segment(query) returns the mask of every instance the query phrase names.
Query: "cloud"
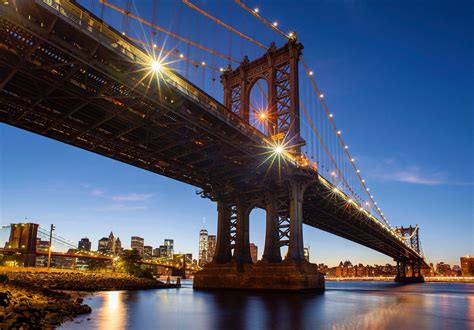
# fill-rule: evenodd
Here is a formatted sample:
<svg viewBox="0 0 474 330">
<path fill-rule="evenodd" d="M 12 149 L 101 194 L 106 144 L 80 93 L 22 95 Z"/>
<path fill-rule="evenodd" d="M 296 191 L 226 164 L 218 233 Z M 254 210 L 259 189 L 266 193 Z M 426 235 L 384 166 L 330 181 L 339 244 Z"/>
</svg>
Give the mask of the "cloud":
<svg viewBox="0 0 474 330">
<path fill-rule="evenodd" d="M 98 208 L 95 210 L 102 212 L 116 212 L 135 211 L 144 210 L 148 207 L 144 205 L 131 205 L 116 203 L 118 204 L 113 204 L 106 206 Z"/>
<path fill-rule="evenodd" d="M 128 202 L 145 201 L 152 197 L 154 195 L 152 194 L 143 194 L 135 193 L 131 193 L 129 194 L 112 196 L 112 200 L 114 201 L 121 202 Z"/>
<path fill-rule="evenodd" d="M 413 168 L 409 169 L 401 170 L 382 175 L 382 179 L 389 181 L 394 181 L 408 183 L 423 185 L 439 185 L 447 183 L 445 179 L 442 174 L 438 173 L 425 174 L 421 174 L 417 168 Z"/>
<path fill-rule="evenodd" d="M 92 188 L 91 194 L 92 196 L 99 197 L 104 197 L 105 195 L 105 191 L 99 188 L 94 188 L 93 190 Z"/>
</svg>

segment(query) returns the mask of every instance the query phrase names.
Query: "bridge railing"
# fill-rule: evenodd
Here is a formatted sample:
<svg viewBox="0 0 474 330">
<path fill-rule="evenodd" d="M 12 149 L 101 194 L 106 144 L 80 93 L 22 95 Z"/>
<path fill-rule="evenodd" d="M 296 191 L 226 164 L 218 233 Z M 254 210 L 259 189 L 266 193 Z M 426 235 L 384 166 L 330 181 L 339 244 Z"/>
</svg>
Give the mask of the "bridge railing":
<svg viewBox="0 0 474 330">
<path fill-rule="evenodd" d="M 77 4 L 69 2 L 63 2 L 59 3 L 54 0 L 34 0 L 48 10 L 52 10 L 72 24 L 91 35 L 99 42 L 113 49 L 118 50 L 128 58 L 131 62 L 147 64 L 151 62 L 152 58 L 146 51 L 133 42 L 128 39 L 126 35 L 120 33 L 100 19 L 96 17 L 91 13 Z M 166 68 L 161 76 L 167 84 L 172 86 L 182 94 L 194 102 L 199 104 L 211 112 L 218 113 L 228 122 L 237 127 L 246 134 L 254 137 L 257 141 L 261 141 L 268 145 L 272 143 L 268 137 L 252 126 L 243 122 L 239 116 L 225 108 L 222 104 L 200 89 L 192 84 L 172 70 Z M 293 165 L 299 165 L 297 161 Z"/>
</svg>

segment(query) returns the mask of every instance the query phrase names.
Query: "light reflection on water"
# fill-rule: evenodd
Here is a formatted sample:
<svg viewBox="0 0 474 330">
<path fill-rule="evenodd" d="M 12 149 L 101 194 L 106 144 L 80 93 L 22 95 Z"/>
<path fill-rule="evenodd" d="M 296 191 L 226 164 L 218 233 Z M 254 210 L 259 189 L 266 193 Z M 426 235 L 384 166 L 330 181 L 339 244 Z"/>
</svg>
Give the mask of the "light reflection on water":
<svg viewBox="0 0 474 330">
<path fill-rule="evenodd" d="M 194 291 L 190 282 L 185 282 L 182 289 L 101 292 L 84 300 L 88 304 L 93 308 L 92 314 L 80 317 L 63 325 L 63 329 L 265 329 L 474 329 L 474 283 L 432 283 L 403 285 L 392 283 L 370 282 L 327 282 L 327 290 L 322 293 L 313 292 L 301 293 L 259 293 L 232 291 Z"/>
</svg>

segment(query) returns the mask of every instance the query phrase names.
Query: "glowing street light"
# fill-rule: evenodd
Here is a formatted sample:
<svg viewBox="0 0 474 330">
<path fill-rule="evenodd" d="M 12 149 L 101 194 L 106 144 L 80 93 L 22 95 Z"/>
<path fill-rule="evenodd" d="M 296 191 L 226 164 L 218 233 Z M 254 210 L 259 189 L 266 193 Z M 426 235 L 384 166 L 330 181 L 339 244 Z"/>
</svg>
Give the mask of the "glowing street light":
<svg viewBox="0 0 474 330">
<path fill-rule="evenodd" d="M 262 121 L 266 120 L 267 116 L 268 115 L 264 112 L 260 112 L 259 117 L 260 120 Z"/>
<path fill-rule="evenodd" d="M 275 152 L 278 154 L 282 154 L 284 150 L 283 146 L 281 145 L 277 145 L 275 148 Z"/>
</svg>

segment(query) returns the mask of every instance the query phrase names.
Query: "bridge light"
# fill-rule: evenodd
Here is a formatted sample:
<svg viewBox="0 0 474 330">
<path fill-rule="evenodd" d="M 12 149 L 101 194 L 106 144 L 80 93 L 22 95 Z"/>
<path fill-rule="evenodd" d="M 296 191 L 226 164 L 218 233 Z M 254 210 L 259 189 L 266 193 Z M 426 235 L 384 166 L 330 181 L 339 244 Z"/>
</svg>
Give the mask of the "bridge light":
<svg viewBox="0 0 474 330">
<path fill-rule="evenodd" d="M 254 7 L 254 12 L 257 13 L 259 13 L 259 9 L 257 6 L 255 9 Z"/>
<path fill-rule="evenodd" d="M 181 57 L 179 58 L 184 58 L 184 54 L 181 53 L 179 56 Z"/>
<path fill-rule="evenodd" d="M 222 71 L 223 73 L 224 69 L 222 67 L 219 69 L 221 73 Z"/>
<path fill-rule="evenodd" d="M 337 174 L 333 171 L 332 173 L 331 171 L 331 176 L 335 177 L 336 175 Z"/>
<path fill-rule="evenodd" d="M 364 183 L 365 183 L 365 179 L 362 179 L 361 182 Z"/>
<path fill-rule="evenodd" d="M 349 147 L 347 145 L 343 148 L 348 149 Z"/>
<path fill-rule="evenodd" d="M 353 158 L 351 158 L 351 162 L 354 162 L 356 160 Z"/>
<path fill-rule="evenodd" d="M 204 65 L 205 67 L 206 63 L 204 61 L 201 63 L 203 67 Z"/>
<path fill-rule="evenodd" d="M 336 193 L 338 193 L 339 192 L 338 188 L 335 188 L 332 190 Z"/>
<path fill-rule="evenodd" d="M 152 70 L 157 72 L 161 70 L 162 69 L 162 65 L 160 61 L 154 60 L 153 60 L 151 64 L 151 66 Z"/>
<path fill-rule="evenodd" d="M 336 132 L 338 133 L 336 134 L 341 135 L 342 132 L 340 130 Z"/>
<path fill-rule="evenodd" d="M 310 71 L 309 74 L 311 76 L 315 73 L 312 71 Z"/>
<path fill-rule="evenodd" d="M 274 21 L 273 24 L 274 27 L 277 27 L 278 26 L 278 22 L 276 21 Z"/>
<path fill-rule="evenodd" d="M 275 152 L 278 154 L 282 154 L 284 150 L 283 146 L 279 145 L 278 144 L 275 148 Z"/>
<path fill-rule="evenodd" d="M 358 173 L 360 173 L 360 170 L 358 169 L 355 171 Z"/>
<path fill-rule="evenodd" d="M 321 99 L 324 98 L 324 94 L 320 94 L 319 96 Z"/>
<path fill-rule="evenodd" d="M 333 118 L 333 114 L 332 113 L 328 115 L 330 116 L 328 117 Z"/>
<path fill-rule="evenodd" d="M 370 188 L 366 188 L 367 191 L 370 191 Z"/>
<path fill-rule="evenodd" d="M 267 116 L 265 112 L 260 112 L 259 117 L 260 120 L 264 121 L 267 117 Z"/>
<path fill-rule="evenodd" d="M 158 46 L 155 44 L 153 44 L 153 48 L 156 48 Z"/>
</svg>

